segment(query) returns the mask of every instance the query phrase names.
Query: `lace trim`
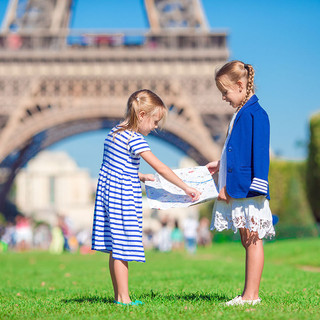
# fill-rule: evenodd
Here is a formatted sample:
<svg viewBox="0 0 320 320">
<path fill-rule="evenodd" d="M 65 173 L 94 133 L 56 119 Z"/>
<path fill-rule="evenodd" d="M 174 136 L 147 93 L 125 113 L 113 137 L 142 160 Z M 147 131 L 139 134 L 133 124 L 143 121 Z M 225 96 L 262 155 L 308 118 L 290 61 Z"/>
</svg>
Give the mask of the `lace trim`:
<svg viewBox="0 0 320 320">
<path fill-rule="evenodd" d="M 249 230 L 254 232 L 258 232 L 259 239 L 265 238 L 271 238 L 275 236 L 275 231 L 273 226 L 272 221 L 266 219 L 256 218 L 252 216 L 247 219 L 243 216 L 233 217 L 235 218 L 228 217 L 224 217 L 220 212 L 216 212 L 213 222 L 211 226 L 211 230 L 215 229 L 220 232 L 226 229 L 232 229 L 236 233 L 239 228 L 245 228 Z"/>
</svg>

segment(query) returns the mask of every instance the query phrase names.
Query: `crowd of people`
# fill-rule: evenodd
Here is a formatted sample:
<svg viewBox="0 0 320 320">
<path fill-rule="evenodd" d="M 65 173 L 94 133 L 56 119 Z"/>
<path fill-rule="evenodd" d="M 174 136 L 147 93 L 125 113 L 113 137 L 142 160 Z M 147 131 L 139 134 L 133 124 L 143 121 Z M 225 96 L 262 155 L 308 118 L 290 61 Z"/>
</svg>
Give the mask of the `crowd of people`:
<svg viewBox="0 0 320 320">
<path fill-rule="evenodd" d="M 63 252 L 80 252 L 84 254 L 91 252 L 91 236 L 90 231 L 83 229 L 77 232 L 73 232 L 72 223 L 69 218 L 62 216 L 57 216 L 57 222 L 55 226 L 51 226 L 45 223 L 36 222 L 31 218 L 21 215 L 17 215 L 14 222 L 8 222 L 0 224 L 0 252 L 11 251 L 15 251 L 20 252 L 30 250 L 40 250 L 49 251 L 54 254 L 59 254 Z M 195 253 L 197 246 L 207 246 L 211 244 L 212 238 L 209 228 L 209 220 L 206 218 L 196 219 L 190 216 L 182 221 L 180 228 L 178 220 L 170 220 L 166 218 L 161 221 L 161 228 L 156 232 L 149 229 L 143 231 L 143 243 L 145 248 L 158 250 L 164 252 L 186 249 L 190 253 Z"/>
<path fill-rule="evenodd" d="M 31 218 L 18 214 L 13 222 L 8 222 L 0 224 L 0 252 L 4 252 L 8 250 L 22 252 L 20 251 L 35 250 L 46 250 L 58 254 L 64 251 L 73 252 L 79 251 L 82 253 L 86 253 L 90 251 L 91 239 L 91 235 L 89 231 L 85 230 L 74 232 L 72 228 L 72 222 L 66 217 L 62 216 L 58 216 L 56 225 L 52 227 L 48 224 L 43 222 L 36 222 Z"/>
<path fill-rule="evenodd" d="M 191 216 L 187 216 L 182 222 L 180 227 L 178 220 L 171 221 L 165 217 L 161 222 L 161 228 L 156 232 L 152 232 L 148 230 L 143 233 L 143 241 L 145 248 L 153 248 L 162 252 L 167 252 L 173 250 L 181 250 L 185 248 L 189 253 L 195 253 L 197 246 L 209 246 L 212 241 L 212 235 L 209 229 L 209 218 L 203 217 L 199 220 Z"/>
</svg>

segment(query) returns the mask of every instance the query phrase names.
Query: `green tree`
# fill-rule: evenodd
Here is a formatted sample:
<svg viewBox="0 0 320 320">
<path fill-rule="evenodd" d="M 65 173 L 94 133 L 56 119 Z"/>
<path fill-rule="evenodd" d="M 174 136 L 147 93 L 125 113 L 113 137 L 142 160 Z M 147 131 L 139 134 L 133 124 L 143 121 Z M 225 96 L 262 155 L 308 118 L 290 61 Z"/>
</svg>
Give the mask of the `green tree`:
<svg viewBox="0 0 320 320">
<path fill-rule="evenodd" d="M 314 215 L 317 221 L 320 222 L 320 112 L 311 117 L 310 122 L 310 138 L 308 150 L 307 169 L 306 179 L 307 183 L 307 195 Z"/>
<path fill-rule="evenodd" d="M 270 186 L 270 194 L 271 198 L 270 205 L 272 213 L 279 216 L 279 222 L 276 227 L 276 234 L 277 238 L 289 238 L 315 236 L 318 234 L 315 223 L 315 221 L 306 193 L 306 162 L 302 162 L 278 160 L 272 160 L 270 166 L 269 180 Z"/>
</svg>

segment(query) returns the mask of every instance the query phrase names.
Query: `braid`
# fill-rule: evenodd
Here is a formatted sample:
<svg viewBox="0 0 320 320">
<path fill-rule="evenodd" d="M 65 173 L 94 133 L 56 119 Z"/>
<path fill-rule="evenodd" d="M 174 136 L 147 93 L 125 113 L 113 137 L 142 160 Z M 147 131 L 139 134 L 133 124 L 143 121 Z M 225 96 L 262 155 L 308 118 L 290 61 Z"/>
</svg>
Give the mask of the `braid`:
<svg viewBox="0 0 320 320">
<path fill-rule="evenodd" d="M 244 64 L 244 68 L 247 72 L 247 90 L 246 95 L 244 99 L 238 108 L 237 112 L 238 111 L 242 108 L 242 107 L 248 100 L 251 93 L 254 93 L 254 77 L 255 73 L 253 68 L 252 65 L 248 64 Z"/>
<path fill-rule="evenodd" d="M 251 65 L 247 65 L 248 71 L 248 75 L 247 92 L 247 96 L 249 96 L 249 94 L 254 93 L 254 78 L 255 72 L 252 66 Z"/>
</svg>

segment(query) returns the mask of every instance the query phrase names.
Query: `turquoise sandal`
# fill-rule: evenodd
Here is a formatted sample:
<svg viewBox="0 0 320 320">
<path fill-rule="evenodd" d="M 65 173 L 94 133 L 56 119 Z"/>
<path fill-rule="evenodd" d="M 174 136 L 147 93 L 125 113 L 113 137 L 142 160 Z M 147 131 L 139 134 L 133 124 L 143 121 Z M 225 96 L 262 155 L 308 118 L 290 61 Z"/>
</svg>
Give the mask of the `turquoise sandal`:
<svg viewBox="0 0 320 320">
<path fill-rule="evenodd" d="M 132 306 L 139 305 L 143 305 L 144 303 L 138 300 L 135 300 L 133 303 L 133 301 L 129 303 L 124 303 L 114 300 L 113 303 L 118 305 L 125 306 Z"/>
</svg>

